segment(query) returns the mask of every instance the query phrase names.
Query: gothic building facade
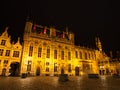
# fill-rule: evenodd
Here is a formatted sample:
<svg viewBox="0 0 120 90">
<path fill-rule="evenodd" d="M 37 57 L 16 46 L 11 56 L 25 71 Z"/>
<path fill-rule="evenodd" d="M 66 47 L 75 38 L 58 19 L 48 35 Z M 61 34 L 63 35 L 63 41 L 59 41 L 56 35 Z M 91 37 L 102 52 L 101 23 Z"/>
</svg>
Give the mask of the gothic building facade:
<svg viewBox="0 0 120 90">
<path fill-rule="evenodd" d="M 11 74 L 11 75 L 15 75 L 19 73 L 20 67 L 19 69 L 20 65 L 22 52 L 22 47 L 20 43 L 20 38 L 17 39 L 19 40 L 15 43 L 12 43 L 11 45 L 11 36 L 8 36 L 8 31 L 7 33 L 8 28 L 9 27 L 7 27 L 0 37 L 0 75 L 5 76 L 7 76 Z"/>
<path fill-rule="evenodd" d="M 81 75 L 91 73 L 95 73 L 106 74 L 110 71 L 109 60 L 108 56 L 102 51 L 102 46 L 100 41 L 98 37 L 96 40 L 96 44 L 98 48 L 98 50 L 85 47 L 77 46 L 74 43 L 74 33 L 70 32 L 69 33 L 67 28 L 66 31 L 62 31 L 58 30 L 53 27 L 48 27 L 39 25 L 34 23 L 30 21 L 26 21 L 26 23 L 23 38 L 23 45 L 20 44 L 19 39 L 18 39 L 17 43 L 10 43 L 10 38 L 7 33 L 7 28 L 5 31 L 0 37 L 0 44 L 1 42 L 0 49 L 0 75 L 4 75 L 15 74 L 17 73 L 17 70 L 21 76 L 22 73 L 26 73 L 26 74 L 35 76 L 48 75 L 52 76 L 57 75 L 63 73 L 70 75 L 78 76 Z"/>
</svg>

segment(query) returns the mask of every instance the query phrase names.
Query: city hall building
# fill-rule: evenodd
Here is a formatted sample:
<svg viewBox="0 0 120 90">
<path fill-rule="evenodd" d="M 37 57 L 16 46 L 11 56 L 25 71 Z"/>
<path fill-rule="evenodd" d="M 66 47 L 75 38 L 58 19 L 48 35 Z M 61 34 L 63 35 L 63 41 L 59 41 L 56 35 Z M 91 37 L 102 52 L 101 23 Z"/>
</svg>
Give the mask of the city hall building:
<svg viewBox="0 0 120 90">
<path fill-rule="evenodd" d="M 21 75 L 22 73 L 26 73 L 27 75 L 38 76 L 54 76 L 63 73 L 70 75 L 77 76 L 86 74 L 91 73 L 108 74 L 110 71 L 109 58 L 102 50 L 102 46 L 99 38 L 96 38 L 96 47 L 99 49 L 93 49 L 85 47 L 83 47 L 75 45 L 74 40 L 74 33 L 68 31 L 70 30 L 66 29 L 66 31 L 60 31 L 53 27 L 48 27 L 36 24 L 29 20 L 27 20 L 26 23 L 24 32 L 23 37 L 23 44 L 20 44 L 20 38 L 17 39 L 19 40 L 15 43 L 10 43 L 11 39 L 7 32 L 8 28 L 6 28 L 4 32 L 1 34 L 0 39 L 0 75 L 6 76 L 13 75 Z"/>
</svg>

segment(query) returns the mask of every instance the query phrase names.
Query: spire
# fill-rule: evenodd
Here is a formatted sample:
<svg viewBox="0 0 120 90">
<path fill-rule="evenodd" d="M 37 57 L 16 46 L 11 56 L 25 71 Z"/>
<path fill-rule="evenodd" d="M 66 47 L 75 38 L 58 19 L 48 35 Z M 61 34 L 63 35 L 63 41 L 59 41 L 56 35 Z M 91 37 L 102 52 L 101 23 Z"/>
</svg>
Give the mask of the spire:
<svg viewBox="0 0 120 90">
<path fill-rule="evenodd" d="M 9 28 L 8 26 L 5 28 L 5 32 L 7 32 Z"/>
<path fill-rule="evenodd" d="M 8 33 L 7 30 L 8 32 L 8 27 L 6 27 L 4 32 L 2 34 L 3 37 L 8 37 Z"/>
<path fill-rule="evenodd" d="M 20 37 L 18 37 L 18 41 L 16 42 L 20 43 Z"/>
<path fill-rule="evenodd" d="M 100 52 L 101 51 L 102 53 L 102 47 L 101 42 L 99 38 L 100 37 L 96 37 L 96 45 Z"/>
</svg>

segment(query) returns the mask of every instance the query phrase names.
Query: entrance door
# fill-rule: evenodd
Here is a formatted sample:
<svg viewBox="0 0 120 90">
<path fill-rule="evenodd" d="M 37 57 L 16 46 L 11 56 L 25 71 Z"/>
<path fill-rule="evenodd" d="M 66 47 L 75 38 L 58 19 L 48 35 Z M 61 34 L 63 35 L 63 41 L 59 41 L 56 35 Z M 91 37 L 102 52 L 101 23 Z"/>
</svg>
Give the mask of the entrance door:
<svg viewBox="0 0 120 90">
<path fill-rule="evenodd" d="M 83 66 L 83 72 L 86 74 L 91 73 L 90 65 L 88 63 L 84 63 Z"/>
<path fill-rule="evenodd" d="M 75 75 L 78 76 L 79 76 L 79 69 L 80 71 L 79 67 L 75 67 Z"/>
<path fill-rule="evenodd" d="M 10 74 L 10 76 L 18 76 L 19 74 L 19 70 L 20 64 L 17 62 L 13 62 L 15 63 L 11 63 L 9 72 Z"/>
<path fill-rule="evenodd" d="M 5 67 L 2 71 L 2 76 L 5 76 L 6 75 L 6 71 Z"/>
<path fill-rule="evenodd" d="M 62 67 L 61 72 L 61 74 L 64 74 L 64 69 Z"/>
<path fill-rule="evenodd" d="M 36 72 L 36 76 L 40 76 L 40 67 L 37 67 Z"/>
</svg>

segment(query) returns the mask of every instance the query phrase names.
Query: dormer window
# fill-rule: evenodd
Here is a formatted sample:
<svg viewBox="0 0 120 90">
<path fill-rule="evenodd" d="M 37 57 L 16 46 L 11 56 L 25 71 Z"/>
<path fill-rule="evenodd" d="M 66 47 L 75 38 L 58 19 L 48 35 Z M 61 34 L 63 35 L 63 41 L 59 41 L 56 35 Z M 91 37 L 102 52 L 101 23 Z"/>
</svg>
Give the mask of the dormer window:
<svg viewBox="0 0 120 90">
<path fill-rule="evenodd" d="M 1 43 L 1 45 L 5 45 L 6 41 L 7 40 L 2 40 Z"/>
</svg>

